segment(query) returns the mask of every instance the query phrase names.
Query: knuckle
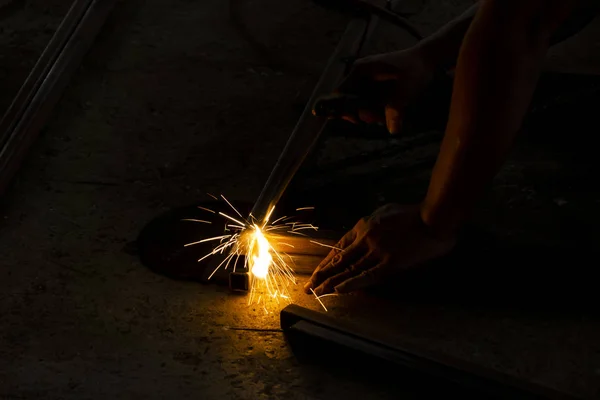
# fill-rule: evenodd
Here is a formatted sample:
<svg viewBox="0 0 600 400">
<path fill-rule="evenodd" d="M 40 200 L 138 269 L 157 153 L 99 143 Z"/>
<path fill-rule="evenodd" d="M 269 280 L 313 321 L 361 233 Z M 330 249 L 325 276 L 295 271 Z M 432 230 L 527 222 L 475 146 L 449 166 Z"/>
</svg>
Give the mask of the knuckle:
<svg viewBox="0 0 600 400">
<path fill-rule="evenodd" d="M 333 256 L 330 264 L 333 265 L 335 265 L 341 263 L 343 259 L 343 254 L 344 253 L 340 252 Z"/>
<path fill-rule="evenodd" d="M 347 244 L 350 241 L 349 236 L 347 233 L 346 235 L 339 240 L 336 244 L 335 246 L 336 248 L 331 250 L 330 254 L 334 255 L 341 251 Z"/>
<path fill-rule="evenodd" d="M 366 216 L 359 219 L 354 229 L 361 230 L 368 225 L 369 221 L 370 218 Z"/>
</svg>

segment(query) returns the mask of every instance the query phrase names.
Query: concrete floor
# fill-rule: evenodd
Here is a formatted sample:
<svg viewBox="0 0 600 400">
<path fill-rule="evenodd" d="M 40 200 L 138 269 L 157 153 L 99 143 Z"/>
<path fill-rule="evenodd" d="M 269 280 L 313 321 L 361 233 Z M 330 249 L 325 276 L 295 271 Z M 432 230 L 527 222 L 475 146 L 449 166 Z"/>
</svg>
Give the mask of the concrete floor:
<svg viewBox="0 0 600 400">
<path fill-rule="evenodd" d="M 299 363 L 279 332 L 236 331 L 227 327 L 275 328 L 279 325 L 276 306 L 267 315 L 263 309 L 247 308 L 245 300 L 217 286 L 169 280 L 148 271 L 126 250 L 144 224 L 164 210 L 206 199 L 205 193 L 223 193 L 236 203 L 255 200 L 346 21 L 303 0 L 289 0 L 284 7 L 276 0 L 184 1 L 120 1 L 3 201 L 0 241 L 0 399 L 205 398 L 237 399 L 418 398 L 420 394 L 405 390 L 401 382 L 384 383 L 344 375 L 327 368 Z M 394 302 L 371 295 L 328 300 L 331 314 L 387 328 L 399 341 L 441 352 L 587 398 L 600 398 L 600 321 L 597 313 L 574 309 L 564 312 L 530 310 L 519 303 L 510 307 L 488 307 L 472 296 L 471 303 L 398 297 Z M 574 124 L 568 133 L 578 145 L 568 146 L 563 136 L 552 136 L 539 147 L 539 135 L 525 137 L 499 178 L 476 220 L 496 235 L 552 245 L 579 242 L 594 245 L 599 237 L 598 190 L 585 183 L 597 176 L 589 146 L 573 132 L 584 128 Z M 420 13 L 414 18 L 427 33 L 461 11 L 470 1 L 430 1 L 423 7 L 412 1 L 405 6 Z M 355 140 L 330 139 L 325 145 L 322 164 L 389 145 Z M 391 200 L 402 199 L 406 191 L 419 191 L 428 172 L 419 170 L 411 176 L 385 181 L 398 184 L 380 196 Z M 5 44 L 26 33 L 15 21 L 37 7 L 34 1 L 12 11 L 13 36 L 1 32 Z M 567 44 L 553 58 L 572 67 L 565 59 L 598 53 Z M 416 164 L 436 147 L 428 143 L 403 158 L 405 165 Z M 318 310 L 318 303 L 295 290 L 293 301 Z M 61 13 L 56 12 L 31 30 L 49 29 Z M 7 76 L 32 64 L 23 60 L 21 67 L 6 67 Z M 5 45 L 2 58 L 14 57 L 14 49 Z M 593 39 L 599 28 L 595 25 L 586 31 Z M 486 284 L 496 279 L 479 272 Z M 573 265 L 580 261 L 582 253 L 574 254 Z M 571 265 L 559 265 L 568 276 Z M 44 35 L 31 48 L 40 49 Z"/>
</svg>

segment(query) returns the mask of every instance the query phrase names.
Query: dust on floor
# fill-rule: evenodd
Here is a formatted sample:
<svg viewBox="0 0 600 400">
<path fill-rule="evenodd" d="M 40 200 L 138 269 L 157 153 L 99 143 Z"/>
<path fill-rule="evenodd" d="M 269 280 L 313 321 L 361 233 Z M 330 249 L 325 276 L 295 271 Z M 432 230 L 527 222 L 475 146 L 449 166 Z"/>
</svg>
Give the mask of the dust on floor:
<svg viewBox="0 0 600 400">
<path fill-rule="evenodd" d="M 245 399 L 272 398 L 396 398 L 403 389 L 342 376 L 330 370 L 303 365 L 296 360 L 279 332 L 237 332 L 226 327 L 277 327 L 277 312 L 266 314 L 263 309 L 248 309 L 243 298 L 231 296 L 224 288 L 167 280 L 148 271 L 124 250 L 147 221 L 167 209 L 201 200 L 206 192 L 224 193 L 233 201 L 254 201 L 345 24 L 345 19 L 300 0 L 288 1 L 284 7 L 275 0 L 201 2 L 120 1 L 38 141 L 5 200 L 0 238 L 0 315 L 0 398 L 234 398 Z M 397 307 L 398 337 L 574 393 L 597 396 L 600 371 L 597 319 L 587 316 L 564 318 L 550 315 L 531 317 L 514 310 L 509 313 L 407 301 Z M 420 13 L 420 23 L 429 31 L 470 2 L 429 2 Z M 349 316 L 353 302 L 344 303 L 336 299 L 329 304 L 334 312 Z M 296 291 L 296 301 L 316 309 L 317 303 Z M 353 308 L 359 313 L 371 304 L 367 301 Z M 516 188 L 525 203 L 529 193 Z"/>
</svg>

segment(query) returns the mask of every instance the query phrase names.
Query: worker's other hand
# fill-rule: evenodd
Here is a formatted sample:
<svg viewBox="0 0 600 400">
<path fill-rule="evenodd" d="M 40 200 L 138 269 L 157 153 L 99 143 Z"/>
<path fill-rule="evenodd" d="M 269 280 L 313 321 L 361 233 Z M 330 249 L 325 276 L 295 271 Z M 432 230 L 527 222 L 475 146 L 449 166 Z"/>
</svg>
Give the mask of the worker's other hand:
<svg viewBox="0 0 600 400">
<path fill-rule="evenodd" d="M 421 218 L 420 206 L 416 205 L 406 206 L 390 204 L 378 209 L 369 217 L 361 219 L 338 243 L 325 259 L 318 266 L 304 288 L 308 294 L 312 288 L 317 295 L 336 292 L 345 293 L 369 287 L 398 276 L 402 271 L 419 266 L 428 261 L 446 255 L 454 246 L 456 241 L 453 235 L 436 236 Z"/>
<path fill-rule="evenodd" d="M 433 79 L 435 66 L 424 57 L 418 47 L 410 48 L 410 49 L 366 57 L 358 60 L 354 64 L 352 70 L 336 91 L 339 94 L 345 94 L 359 96 L 363 105 L 356 115 L 343 115 L 342 118 L 356 124 L 361 120 L 366 123 L 385 123 L 389 132 L 394 135 L 401 132 L 405 108 L 407 104 L 421 93 Z"/>
</svg>

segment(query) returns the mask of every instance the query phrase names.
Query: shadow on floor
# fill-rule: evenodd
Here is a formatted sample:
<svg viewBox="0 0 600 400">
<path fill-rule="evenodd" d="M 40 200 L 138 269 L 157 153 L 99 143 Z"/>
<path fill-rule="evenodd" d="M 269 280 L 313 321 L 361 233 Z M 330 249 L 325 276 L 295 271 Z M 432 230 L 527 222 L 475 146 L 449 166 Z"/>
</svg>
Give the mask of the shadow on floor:
<svg viewBox="0 0 600 400">
<path fill-rule="evenodd" d="M 472 306 L 529 309 L 536 310 L 597 312 L 597 274 L 595 266 L 600 263 L 600 252 L 594 248 L 549 246 L 536 244 L 514 243 L 496 239 L 490 235 L 471 232 L 459 245 L 452 254 L 426 267 L 408 273 L 394 287 L 385 290 L 389 294 L 413 301 L 448 303 L 459 303 Z"/>
</svg>

